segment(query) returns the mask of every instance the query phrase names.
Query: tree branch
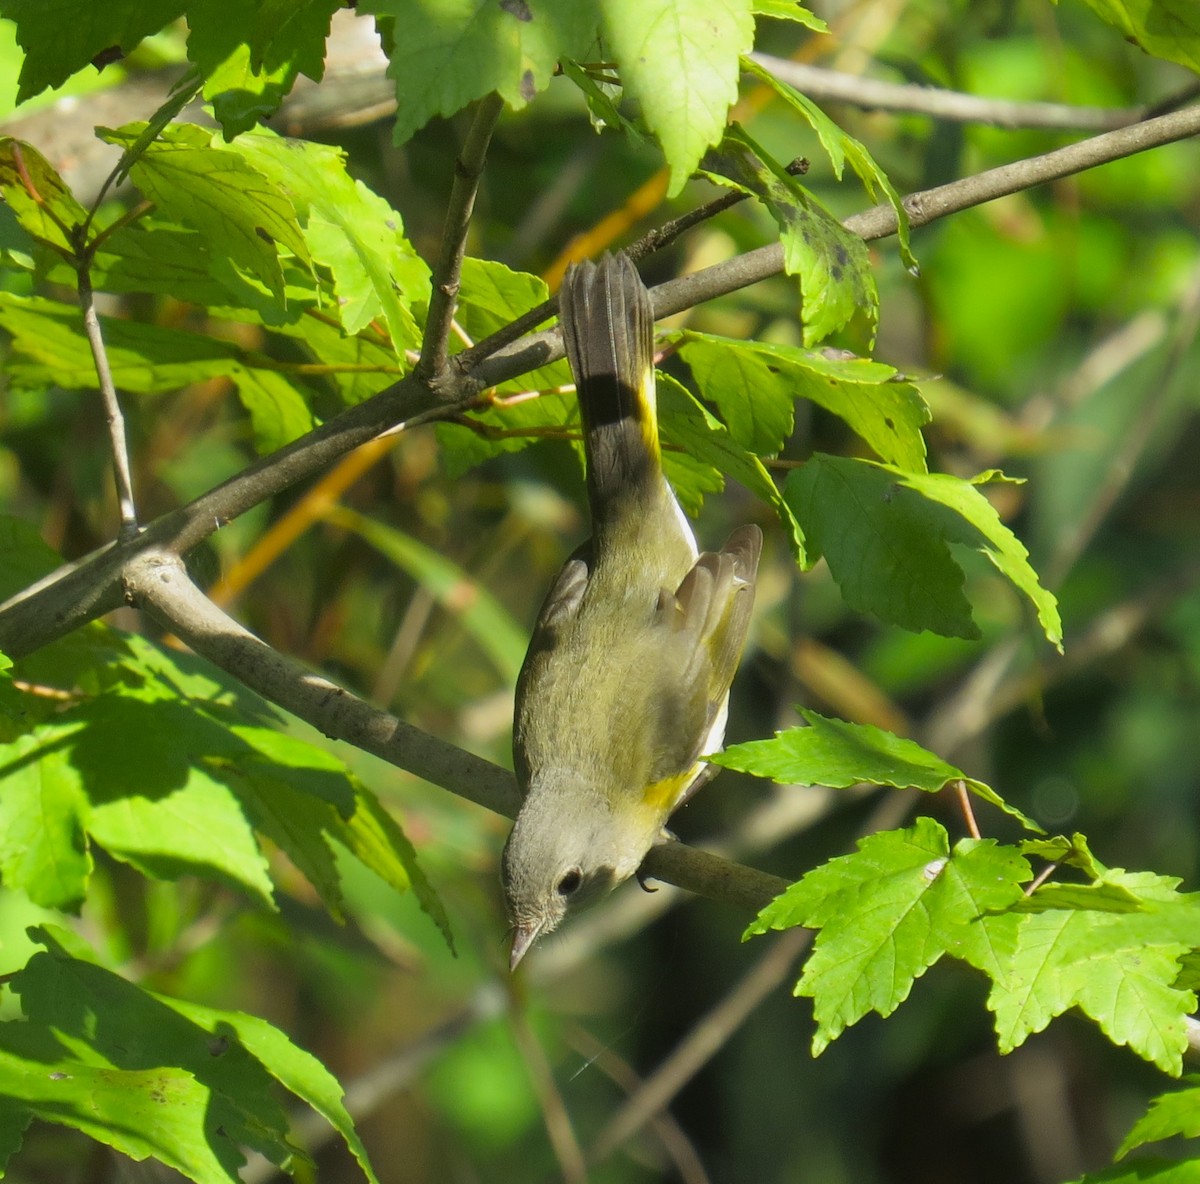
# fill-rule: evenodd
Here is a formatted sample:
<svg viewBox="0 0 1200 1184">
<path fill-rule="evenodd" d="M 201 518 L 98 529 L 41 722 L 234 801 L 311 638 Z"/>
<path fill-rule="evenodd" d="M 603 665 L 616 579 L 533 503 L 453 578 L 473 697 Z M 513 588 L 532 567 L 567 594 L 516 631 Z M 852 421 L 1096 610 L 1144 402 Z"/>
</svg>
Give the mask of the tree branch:
<svg viewBox="0 0 1200 1184">
<path fill-rule="evenodd" d="M 449 339 L 460 287 L 462 265 L 476 197 L 489 143 L 503 107 L 503 100 L 494 92 L 478 102 L 467 138 L 457 159 L 441 242 L 440 254 L 431 279 L 431 298 L 420 357 L 415 368 L 418 377 L 428 383 L 446 368 Z"/>
<path fill-rule="evenodd" d="M 190 579 L 181 560 L 167 551 L 149 551 L 127 565 L 123 578 L 129 603 L 143 609 L 197 652 L 261 695 L 334 739 L 343 740 L 421 778 L 446 787 L 491 811 L 513 817 L 520 802 L 513 774 L 370 706 L 336 684 L 274 650 L 214 605 Z"/>
<path fill-rule="evenodd" d="M 179 510 L 160 518 L 131 543 L 109 547 L 59 571 L 0 606 L 0 650 L 18 658 L 121 604 L 121 568 L 138 555 L 157 548 L 182 553 L 204 540 L 224 523 L 312 474 L 382 431 L 448 417 L 465 409 L 482 390 L 551 362 L 564 354 L 558 330 L 543 330 L 502 346 L 461 374 L 452 367 L 439 385 L 440 404 L 428 386 L 411 374 L 365 402 L 346 411 Z M 906 197 L 911 226 L 917 227 L 987 201 L 1200 133 L 1200 105 L 1091 138 L 1073 145 Z M 776 243 L 656 287 L 652 292 L 656 316 L 664 317 L 782 272 L 783 248 Z M 870 242 L 896 232 L 896 216 L 890 205 L 880 205 L 846 219 L 846 227 Z"/>
<path fill-rule="evenodd" d="M 678 1091 L 724 1044 L 728 1038 L 745 1020 L 790 974 L 795 961 L 811 942 L 814 931 L 799 928 L 789 930 L 777 937 L 727 996 L 698 1021 L 688 1034 L 637 1091 L 628 1098 L 599 1132 L 588 1154 L 589 1163 L 599 1163 L 663 1111 Z"/>
<path fill-rule="evenodd" d="M 515 817 L 521 799 L 512 773 L 376 709 L 336 684 L 272 649 L 213 604 L 191 580 L 181 560 L 169 551 L 147 551 L 126 565 L 123 582 L 127 599 L 177 635 L 194 650 L 256 692 L 334 739 L 345 741 L 423 779 L 509 818 Z M 647 875 L 677 883 L 689 890 L 755 912 L 789 885 L 787 881 L 675 842 L 651 851 L 644 866 Z"/>
<path fill-rule="evenodd" d="M 1053 130 L 1105 131 L 1120 128 L 1146 118 L 1146 108 L 1101 108 L 1049 102 L 1021 102 L 983 97 L 937 88 L 890 82 L 756 53 L 749 57 L 768 72 L 812 99 L 838 102 L 863 109 L 916 113 L 951 122 L 982 123 L 1008 129 L 1037 128 Z"/>
</svg>

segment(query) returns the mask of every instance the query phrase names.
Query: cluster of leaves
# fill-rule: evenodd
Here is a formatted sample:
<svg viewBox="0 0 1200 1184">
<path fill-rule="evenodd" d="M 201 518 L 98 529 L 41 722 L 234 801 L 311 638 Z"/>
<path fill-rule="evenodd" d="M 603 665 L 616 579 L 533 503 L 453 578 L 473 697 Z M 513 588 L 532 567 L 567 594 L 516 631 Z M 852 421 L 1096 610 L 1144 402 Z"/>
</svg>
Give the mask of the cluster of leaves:
<svg viewBox="0 0 1200 1184">
<path fill-rule="evenodd" d="M 1059 609 L 983 491 L 1006 478 L 989 470 L 972 481 L 928 471 L 922 430 L 930 415 L 916 384 L 887 364 L 816 348 L 862 312 L 872 333 L 879 299 L 864 247 L 784 165 L 727 118 L 742 69 L 772 88 L 813 133 L 839 179 L 845 166 L 897 209 L 904 263 L 913 266 L 897 194 L 864 148 L 807 99 L 749 62 L 756 15 L 821 26 L 804 8 L 777 0 L 469 4 L 374 0 L 358 5 L 384 28 L 399 100 L 396 140 L 495 91 L 514 109 L 528 104 L 559 68 L 583 91 L 595 119 L 657 140 L 675 193 L 696 172 L 762 200 L 779 226 L 787 269 L 803 293 L 803 345 L 764 344 L 685 330 L 668 336 L 695 389 L 664 373 L 659 401 L 669 475 L 690 511 L 732 477 L 773 508 L 802 568 L 825 559 L 849 606 L 898 625 L 960 638 L 978 635 L 954 545 L 983 552 L 1032 607 L 1044 636 L 1061 647 Z M 33 294 L 37 280 L 117 293 L 167 295 L 206 311 L 204 333 L 108 316 L 101 323 L 116 387 L 131 394 L 160 392 L 217 375 L 235 384 L 258 450 L 269 453 L 409 371 L 427 313 L 429 274 L 393 208 L 348 174 L 340 152 L 257 129 L 302 73 L 318 79 L 334 0 L 116 2 L 63 37 L 67 0 L 0 0 L 25 49 L 20 98 L 59 84 L 114 45 L 126 51 L 183 15 L 195 73 L 155 120 L 104 132 L 144 204 L 85 210 L 34 146 L 0 140 L 4 262 L 26 288 L 0 292 L 0 324 L 11 341 L 10 382 L 30 390 L 96 388 L 95 363 L 75 304 Z M 0 869 L 6 885 L 45 907 L 71 912 L 85 898 L 100 850 L 155 879 L 199 874 L 271 909 L 275 894 L 266 849 L 281 852 L 337 917 L 344 910 L 340 849 L 442 918 L 396 822 L 341 760 L 281 729 L 273 711 L 227 678 L 144 640 L 96 624 L 6 670 L 0 686 Z M 1168 878 L 1104 868 L 1081 838 L 950 842 L 943 828 L 925 818 L 812 871 L 761 915 L 749 933 L 803 924 L 821 930 L 796 992 L 815 999 L 817 1051 L 871 1010 L 888 1016 L 943 953 L 984 972 L 1001 1047 L 1007 1051 L 1072 1007 L 1166 1072 L 1179 1073 L 1186 1014 L 1195 1008 L 1197 903 Z M 284 1115 L 266 1088 L 275 1081 L 328 1117 L 373 1180 L 329 1074 L 264 1021 L 159 997 L 117 976 L 63 929 L 45 926 L 35 934 L 42 948 L 10 982 L 26 1018 L 0 1025 L 0 1164 L 34 1117 L 75 1127 L 137 1158 L 153 1155 L 200 1182 L 234 1179 L 244 1146 L 294 1168 Z M 719 763 L 791 783 L 892 785 L 936 791 L 955 781 L 1000 806 L 994 791 L 906 741 L 808 714 L 808 728 L 725 752 Z M 571 401 L 549 395 L 515 402 L 502 396 L 567 381 L 561 363 L 501 385 L 492 406 L 437 430 L 451 472 L 578 426 Z M 458 322 L 477 341 L 548 297 L 543 281 L 483 259 L 465 261 Z M 814 454 L 779 487 L 766 466 L 791 437 L 797 398 L 839 417 L 874 458 Z M 2 553 L 6 595 L 27 586 L 55 565 L 28 530 L 11 521 Z M 456 573 L 368 519 L 342 512 L 338 520 L 448 590 Z M 1196 1134 L 1196 1086 L 1159 1102 L 1121 1149 L 1173 1133 Z M 471 626 L 510 676 L 517 644 L 502 610 L 482 599 Z M 1092 4 L 1150 50 L 1154 22 L 1122 3 Z M 212 104 L 222 130 L 168 122 L 198 87 Z M 1030 858 L 1072 868 L 1080 882 L 1036 886 Z M 272 349 L 238 345 L 238 325 L 255 325 Z M 1183 27 L 1169 39 L 1175 55 L 1194 53 L 1196 38 Z M 678 46 L 677 69 L 665 61 L 661 46 Z"/>
<path fill-rule="evenodd" d="M 286 734 L 274 709 L 212 667 L 96 622 L 0 673 L 0 874 L 5 884 L 44 908 L 75 912 L 85 898 L 100 850 L 156 879 L 192 876 L 230 886 L 268 910 L 276 908 L 270 867 L 262 844 L 278 850 L 308 879 L 334 917 L 344 911 L 339 849 L 353 855 L 395 891 L 414 889 L 442 926 L 446 921 L 396 820 L 338 758 L 309 741 Z M 371 1174 L 334 1080 L 318 1063 L 265 1021 L 158 997 L 105 969 L 79 940 L 54 926 L 33 936 L 46 948 L 10 981 L 26 1019 L 0 1024 L 0 1154 L 7 1161 L 34 1117 L 77 1127 L 137 1159 L 152 1155 L 197 1180 L 232 1179 L 241 1160 L 238 1147 L 252 1147 L 283 1167 L 299 1152 L 287 1142 L 288 1119 L 263 1085 L 276 1080 L 329 1118 Z M 29 527 L 8 519 L 1 548 L 5 596 L 56 566 L 57 559 Z"/>
<path fill-rule="evenodd" d="M 817 1056 L 847 1028 L 873 1012 L 886 1017 L 908 998 L 916 979 L 947 955 L 986 975 L 998 1047 L 1006 1054 L 1072 1008 L 1093 1020 L 1114 1044 L 1124 1045 L 1172 1076 L 1180 1075 L 1200 983 L 1200 893 L 1180 893 L 1179 878 L 1104 867 L 1080 834 L 1002 844 L 991 838 L 964 838 L 952 845 L 943 825 L 923 816 L 910 827 L 866 836 L 854 851 L 811 870 L 757 915 L 743 938 L 804 925 L 819 932 L 793 993 L 813 1000 L 816 1024 L 811 1048 Z M 957 786 L 1014 815 L 1030 830 L 1041 830 L 984 785 L 913 742 L 872 727 L 828 719 L 802 709 L 806 725 L 765 740 L 730 746 L 713 762 L 777 781 L 845 788 L 864 783 L 941 793 Z M 1124 1139 L 1117 1158 L 1145 1143 L 1180 1135 L 1200 1136 L 1195 1086 L 1160 1096 Z M 1087 1177 L 1088 1181 L 1186 1179 L 1197 1161 L 1183 1159 L 1140 1164 Z M 1031 858 L 1046 865 L 1035 879 Z"/>
</svg>

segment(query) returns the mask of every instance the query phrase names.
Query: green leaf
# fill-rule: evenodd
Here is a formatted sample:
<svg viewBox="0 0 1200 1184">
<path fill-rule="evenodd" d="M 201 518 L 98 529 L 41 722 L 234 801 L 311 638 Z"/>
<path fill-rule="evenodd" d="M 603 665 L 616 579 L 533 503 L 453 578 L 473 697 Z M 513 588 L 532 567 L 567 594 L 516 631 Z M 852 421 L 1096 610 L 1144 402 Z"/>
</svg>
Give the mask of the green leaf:
<svg viewBox="0 0 1200 1184">
<path fill-rule="evenodd" d="M 1036 913 L 1052 910 L 1074 909 L 1116 913 L 1140 912 L 1144 908 L 1141 899 L 1127 888 L 1119 884 L 1100 881 L 1090 884 L 1046 883 L 1030 896 L 1012 906 L 1014 911 Z"/>
<path fill-rule="evenodd" d="M 993 926 L 983 913 L 1007 904 L 1022 894 L 1020 884 L 1031 876 L 1027 864 L 1014 849 L 998 847 L 992 840 L 961 840 L 951 853 L 943 827 L 924 817 L 907 830 L 878 833 L 860 841 L 857 851 L 814 869 L 764 909 L 746 932 L 746 936 L 802 925 L 821 929 L 794 993 L 813 998 L 818 1027 L 812 1044 L 816 1056 L 845 1029 L 873 1010 L 886 1017 L 907 997 L 914 982 L 947 951 L 986 970 L 996 966 L 1007 949 L 1006 935 L 1012 920 Z"/>
<path fill-rule="evenodd" d="M 908 474 L 891 465 L 816 454 L 785 483 L 784 495 L 816 553 L 823 553 L 850 606 L 915 631 L 926 629 L 945 635 L 971 638 L 979 635 L 962 589 L 964 574 L 950 552 L 950 543 L 968 545 L 983 552 L 1034 607 L 1046 638 L 1061 651 L 1062 628 L 1054 596 L 1040 585 L 1022 544 L 1001 521 L 976 484 L 943 474 Z"/>
<path fill-rule="evenodd" d="M 230 377 L 250 416 L 259 450 L 270 452 L 311 429 L 315 422 L 308 405 L 310 396 L 298 382 L 278 369 L 256 367 L 257 360 L 235 343 L 127 319 L 101 317 L 107 355 L 115 386 L 120 390 L 143 393 L 173 390 L 208 377 Z M 9 372 L 18 383 L 41 386 L 52 383 L 68 388 L 98 389 L 98 380 L 91 351 L 82 331 L 81 315 L 76 307 L 34 297 L 23 298 L 0 292 L 0 326 L 11 335 L 18 359 L 9 364 Z"/>
<path fill-rule="evenodd" d="M 803 301 L 801 311 L 805 345 L 813 345 L 845 326 L 859 312 L 866 313 L 873 336 L 878 320 L 878 293 L 865 242 L 847 230 L 822 204 L 736 124 L 727 131 L 719 147 L 706 154 L 703 163 L 704 174 L 717 183 L 733 182 L 734 186 L 761 198 L 780 227 L 786 273 L 799 277 Z"/>
<path fill-rule="evenodd" d="M 283 138 L 262 129 L 239 137 L 228 149 L 241 155 L 292 202 L 302 223 L 302 232 L 314 259 L 331 273 L 342 325 L 349 335 L 362 331 L 377 317 L 383 316 L 396 354 L 419 344 L 421 335 L 413 311 L 414 302 L 429 300 L 429 270 L 405 237 L 402 217 L 383 199 L 347 173 L 344 153 L 333 147 Z"/>
<path fill-rule="evenodd" d="M 542 278 L 533 274 L 514 270 L 497 261 L 468 256 L 463 258 L 459 297 L 459 305 L 469 336 L 479 340 L 546 301 L 550 294 L 548 286 Z M 519 380 L 526 388 L 542 384 L 523 375 Z M 561 368 L 555 367 L 556 375 L 562 373 Z"/>
<path fill-rule="evenodd" d="M 304 1155 L 288 1142 L 288 1119 L 271 1086 L 277 1081 L 324 1115 L 343 1136 L 369 1182 L 376 1181 L 341 1100 L 339 1087 L 323 1066 L 264 1021 L 239 1013 L 210 1009 L 150 994 L 91 961 L 72 957 L 49 928 L 33 930 L 48 952 L 36 954 L 11 982 L 27 1018 L 0 1025 L 0 1128 L 21 1128 L 33 1117 L 79 1130 L 139 1160 L 152 1156 L 201 1184 L 237 1182 L 243 1147 L 252 1148 L 283 1169 Z"/>
<path fill-rule="evenodd" d="M 735 440 L 729 430 L 707 411 L 686 388 L 667 375 L 659 374 L 657 378 L 658 406 L 661 431 L 665 444 L 681 446 L 692 458 L 737 481 L 775 510 L 784 526 L 794 554 L 802 565 L 806 562 L 804 538 L 790 508 L 759 458 Z"/>
<path fill-rule="evenodd" d="M 836 178 L 841 180 L 844 164 L 848 162 L 859 178 L 871 199 L 876 201 L 881 191 L 895 212 L 897 220 L 897 232 L 902 262 L 911 270 L 916 270 L 917 262 L 911 250 L 908 216 L 898 192 L 862 143 L 839 127 L 812 101 L 789 85 L 776 78 L 756 62 L 748 58 L 742 63 L 745 69 L 774 90 L 812 126 L 829 158 Z"/>
<path fill-rule="evenodd" d="M 285 269 L 284 303 L 264 287 L 206 251 L 206 239 L 199 232 L 159 219 L 151 214 L 106 236 L 95 257 L 92 273 L 93 286 L 98 290 L 118 293 L 139 292 L 164 294 L 208 309 L 235 303 L 254 308 L 261 318 L 272 323 L 301 314 L 305 306 L 315 305 L 318 296 L 311 274 L 307 276 L 307 293 L 298 288 L 296 269 Z M 51 279 L 61 278 L 52 273 Z"/>
<path fill-rule="evenodd" d="M 1065 864 L 1079 868 L 1092 879 L 1098 878 L 1105 870 L 1090 851 L 1086 837 L 1076 831 L 1070 838 L 1062 836 L 1025 840 L 1021 845 L 1022 853 L 1039 857 L 1051 863 Z"/>
<path fill-rule="evenodd" d="M 514 683 L 521 668 L 528 642 L 527 634 L 502 604 L 486 589 L 450 560 L 403 532 L 343 507 L 331 507 L 326 516 L 333 523 L 358 534 L 423 588 L 448 612 L 455 616 L 491 660 L 504 683 Z"/>
<path fill-rule="evenodd" d="M 617 62 L 626 96 L 639 102 L 643 118 L 660 143 L 670 171 L 669 197 L 680 193 L 707 149 L 722 137 L 729 109 L 737 97 L 739 56 L 751 48 L 755 31 L 750 0 L 705 0 L 704 4 L 680 3 L 675 0 L 608 0 L 601 10 L 605 40 Z"/>
<path fill-rule="evenodd" d="M 793 431 L 793 402 L 804 397 L 840 417 L 886 462 L 916 473 L 926 472 L 925 444 L 921 429 L 930 419 L 928 407 L 915 386 L 886 364 L 859 358 L 832 358 L 790 346 L 683 331 L 668 338 L 679 343 L 679 352 L 691 370 L 703 397 L 715 403 L 735 439 L 759 454 L 778 452 Z"/>
<path fill-rule="evenodd" d="M 7 887 L 24 891 L 34 902 L 45 907 L 76 911 L 82 903 L 93 864 L 85 840 L 83 821 L 87 806 L 86 798 L 60 747 L 44 748 L 40 739 L 32 735 L 18 735 L 11 743 L 0 745 L 0 780 L 5 788 L 0 795 L 0 876 Z"/>
<path fill-rule="evenodd" d="M 618 88 L 615 84 L 598 82 L 588 70 L 568 58 L 563 58 L 560 64 L 563 74 L 575 84 L 584 95 L 593 126 L 598 130 L 606 126 L 620 129 L 625 136 L 636 144 L 649 143 L 644 127 L 625 117 L 617 105 Z"/>
<path fill-rule="evenodd" d="M 665 475 L 683 509 L 690 515 L 699 515 L 706 495 L 722 491 L 725 486 L 724 476 L 717 468 L 705 461 L 686 452 L 668 448 L 662 452 L 662 462 Z"/>
<path fill-rule="evenodd" d="M 258 280 L 281 300 L 283 295 L 283 275 L 279 252 L 282 246 L 306 266 L 311 263 L 309 248 L 298 221 L 297 209 L 290 195 L 231 147 L 222 145 L 214 132 L 189 124 L 173 124 L 165 128 L 130 168 L 131 179 L 168 219 L 186 224 L 202 234 L 237 266 Z M 104 131 L 103 139 L 127 147 L 136 141 L 145 124 L 131 124 L 115 131 Z"/>
<path fill-rule="evenodd" d="M 1184 955 L 1180 960 L 1180 973 L 1173 984 L 1177 989 L 1200 992 L 1200 949 Z"/>
<path fill-rule="evenodd" d="M 0 15 L 16 22 L 18 42 L 26 52 L 20 73 L 17 103 L 22 103 L 45 89 L 59 86 L 77 71 L 87 66 L 104 50 L 117 46 L 125 53 L 132 51 L 143 38 L 157 32 L 182 14 L 185 6 L 183 0 L 107 0 L 99 5 L 92 0 L 0 0 Z"/>
<path fill-rule="evenodd" d="M 967 780 L 965 773 L 911 741 L 873 726 L 826 718 L 811 710 L 799 709 L 808 725 L 777 733 L 774 739 L 753 741 L 731 746 L 708 759 L 723 766 L 771 779 L 781 784 L 823 785 L 832 788 L 847 788 L 861 783 L 938 792 L 956 780 Z"/>
<path fill-rule="evenodd" d="M 1083 0 L 1099 17 L 1120 31 L 1124 37 L 1153 56 L 1177 63 L 1200 73 L 1200 11 L 1191 0 Z"/>
<path fill-rule="evenodd" d="M 77 784 L 90 802 L 86 825 L 89 835 L 109 852 L 151 877 L 170 879 L 188 873 L 216 878 L 241 888 L 267 907 L 273 907 L 273 894 L 267 866 L 242 805 L 206 758 L 237 752 L 242 747 L 228 730 L 187 703 L 165 699 L 140 700 L 130 695 L 109 694 L 63 713 L 61 726 L 47 726 L 38 731 L 48 749 L 62 744 Z"/>
<path fill-rule="evenodd" d="M 355 810 L 335 835 L 351 854 L 387 883 L 400 890 L 402 878 L 411 886 L 422 909 L 438 927 L 451 952 L 455 952 L 454 937 L 444 907 L 419 865 L 415 851 L 393 816 L 387 811 L 373 794 L 358 793 Z"/>
<path fill-rule="evenodd" d="M 255 369 L 238 366 L 231 375 L 236 385 L 240 401 L 250 416 L 256 450 L 263 455 L 271 453 L 312 430 L 318 423 L 309 406 L 309 398 L 287 374 L 267 369 Z"/>
<path fill-rule="evenodd" d="M 1029 830 L 1041 830 L 1037 825 L 1000 798 L 992 788 L 972 778 L 914 742 L 874 726 L 827 718 L 813 711 L 798 708 L 808 725 L 777 733 L 774 739 L 743 742 L 705 758 L 712 763 L 771 779 L 780 784 L 822 785 L 831 788 L 847 788 L 861 783 L 935 793 L 960 780 L 973 792 L 1021 822 Z"/>
<path fill-rule="evenodd" d="M 5 600 L 34 583 L 57 568 L 61 561 L 58 553 L 43 540 L 36 527 L 25 519 L 0 514 L 0 599 Z"/>
<path fill-rule="evenodd" d="M 752 10 L 756 18 L 761 17 L 784 20 L 801 24 L 815 32 L 828 33 L 829 29 L 827 23 L 803 6 L 798 0 L 753 0 Z"/>
<path fill-rule="evenodd" d="M 1125 1166 L 1119 1166 L 1095 1173 L 1089 1173 L 1072 1184 L 1200 1184 L 1200 1159 L 1172 1161 L 1150 1158 L 1140 1159 Z"/>
<path fill-rule="evenodd" d="M 1196 1006 L 1195 994 L 1175 987 L 1181 958 L 1194 947 L 1195 934 L 1200 931 L 1200 906 L 1175 892 L 1176 880 L 1147 873 L 1112 871 L 1105 872 L 1105 882 L 1125 888 L 1143 902 L 1140 912 L 1079 909 L 1074 899 L 1064 908 L 1023 915 L 1012 960 L 994 980 L 987 1006 L 993 1011 L 1001 1052 L 1009 1051 L 1073 1006 L 1092 1018 L 1115 1044 L 1123 1044 L 1168 1072 L 1178 1074 L 1187 1040 L 1185 1018 Z"/>
<path fill-rule="evenodd" d="M 564 4 L 559 0 L 520 0 L 503 4 L 481 0 L 361 0 L 358 10 L 395 23 L 398 34 L 391 49 L 388 76 L 396 81 L 398 105 L 394 142 L 402 144 L 436 115 L 451 116 L 475 100 L 496 91 L 513 110 L 523 107 L 549 82 L 559 57 L 581 58 L 595 41 L 596 25 L 591 4 Z"/>
<path fill-rule="evenodd" d="M 82 225 L 88 215 L 56 171 L 35 147 L 7 136 L 0 138 L 0 196 L 29 235 L 38 240 L 71 251 L 75 248 L 62 229 Z"/>
<path fill-rule="evenodd" d="M 332 15 L 342 0 L 234 0 L 206 0 L 189 8 L 188 56 L 205 73 L 204 97 L 213 102 L 214 112 L 228 140 L 273 113 L 290 90 L 300 72 L 319 82 L 324 70 L 324 52 Z"/>
<path fill-rule="evenodd" d="M 1193 1074 L 1185 1078 L 1186 1088 L 1163 1094 L 1152 1100 L 1147 1113 L 1138 1119 L 1117 1150 L 1115 1158 L 1121 1159 L 1130 1151 L 1147 1143 L 1179 1136 L 1190 1138 L 1200 1137 L 1200 1075 Z"/>
</svg>

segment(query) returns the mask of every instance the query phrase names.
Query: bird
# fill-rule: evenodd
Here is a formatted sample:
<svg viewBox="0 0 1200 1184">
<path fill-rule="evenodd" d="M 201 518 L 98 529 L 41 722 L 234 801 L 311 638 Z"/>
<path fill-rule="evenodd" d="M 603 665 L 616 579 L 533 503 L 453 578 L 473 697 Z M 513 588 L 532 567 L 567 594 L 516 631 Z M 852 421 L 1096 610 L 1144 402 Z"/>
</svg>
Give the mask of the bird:
<svg viewBox="0 0 1200 1184">
<path fill-rule="evenodd" d="M 717 771 L 702 760 L 723 742 L 731 684 L 742 655 L 751 615 L 763 533 L 752 523 L 736 529 L 719 551 L 699 553 L 693 532 L 663 472 L 656 412 L 652 302 L 649 293 L 627 255 L 608 255 L 572 266 L 558 295 L 561 330 L 575 382 L 583 434 L 591 536 L 567 559 L 541 606 L 515 693 L 513 756 L 522 802 L 501 859 L 501 876 L 512 933 L 510 969 L 568 914 L 598 899 L 637 872 L 650 847 L 671 837 L 664 827 L 670 814 Z"/>
</svg>

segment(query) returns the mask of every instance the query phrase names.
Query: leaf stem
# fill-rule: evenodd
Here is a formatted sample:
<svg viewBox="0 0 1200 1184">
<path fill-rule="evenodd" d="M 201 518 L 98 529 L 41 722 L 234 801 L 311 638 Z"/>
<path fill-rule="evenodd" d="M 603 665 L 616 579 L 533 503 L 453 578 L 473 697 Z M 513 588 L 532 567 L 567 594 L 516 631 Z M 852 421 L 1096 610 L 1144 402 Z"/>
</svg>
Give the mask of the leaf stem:
<svg viewBox="0 0 1200 1184">
<path fill-rule="evenodd" d="M 503 106 L 503 100 L 495 93 L 479 101 L 471 126 L 456 164 L 441 242 L 441 251 L 431 279 L 431 298 L 420 357 L 415 368 L 416 376 L 427 384 L 446 370 L 449 343 L 461 281 L 461 269 L 474 206 L 489 144 Z"/>
</svg>

